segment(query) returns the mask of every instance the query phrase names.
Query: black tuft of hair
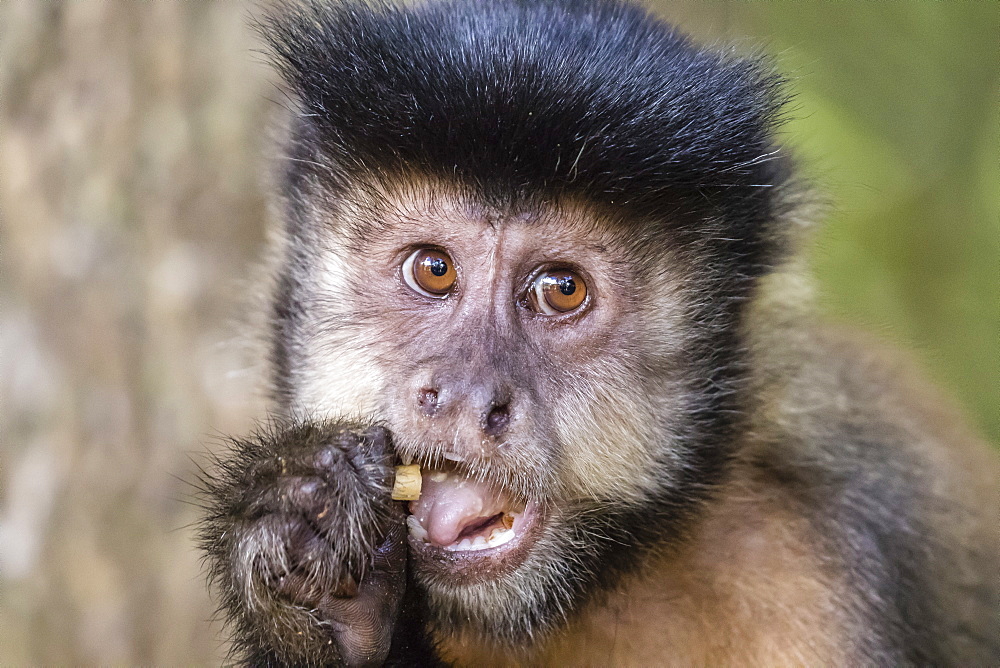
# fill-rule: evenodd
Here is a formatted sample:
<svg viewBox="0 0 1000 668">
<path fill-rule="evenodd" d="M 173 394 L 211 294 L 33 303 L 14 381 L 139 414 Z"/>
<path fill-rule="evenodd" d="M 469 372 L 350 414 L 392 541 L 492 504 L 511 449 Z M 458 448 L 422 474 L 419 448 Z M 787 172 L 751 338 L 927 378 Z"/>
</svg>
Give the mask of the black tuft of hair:
<svg viewBox="0 0 1000 668">
<path fill-rule="evenodd" d="M 788 172 L 772 139 L 782 108 L 781 80 L 766 62 L 698 48 L 688 38 L 639 7 L 617 0 L 452 0 L 407 6 L 384 2 L 310 2 L 286 4 L 260 24 L 275 63 L 300 105 L 300 118 L 322 153 L 313 159 L 345 178 L 415 174 L 457 182 L 491 204 L 506 206 L 570 196 L 627 213 L 620 217 L 684 231 L 705 234 L 727 241 L 719 250 L 737 273 L 749 277 L 760 275 L 778 259 L 780 230 L 773 230 Z"/>
</svg>

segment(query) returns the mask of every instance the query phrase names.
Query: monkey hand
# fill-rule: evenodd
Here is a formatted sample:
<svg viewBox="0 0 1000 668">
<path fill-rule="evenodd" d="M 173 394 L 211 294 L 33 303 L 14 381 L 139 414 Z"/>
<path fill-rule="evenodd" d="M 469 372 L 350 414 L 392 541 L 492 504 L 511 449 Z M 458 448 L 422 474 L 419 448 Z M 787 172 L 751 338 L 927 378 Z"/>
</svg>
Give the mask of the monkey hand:
<svg viewBox="0 0 1000 668">
<path fill-rule="evenodd" d="M 235 649 L 254 665 L 381 665 L 388 653 L 405 583 L 407 550 L 404 516 L 399 504 L 390 500 L 393 465 L 385 429 L 334 423 L 305 423 L 257 434 L 249 439 L 235 441 L 232 454 L 202 480 L 207 514 L 201 526 L 201 541 L 207 555 L 212 581 L 233 624 Z"/>
</svg>

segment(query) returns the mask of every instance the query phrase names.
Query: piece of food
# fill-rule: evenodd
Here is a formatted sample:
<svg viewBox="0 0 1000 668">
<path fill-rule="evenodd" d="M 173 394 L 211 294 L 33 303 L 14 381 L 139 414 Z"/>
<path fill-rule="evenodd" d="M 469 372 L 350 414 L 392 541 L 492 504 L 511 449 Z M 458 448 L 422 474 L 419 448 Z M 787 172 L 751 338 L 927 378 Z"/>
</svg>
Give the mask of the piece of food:
<svg viewBox="0 0 1000 668">
<path fill-rule="evenodd" d="M 392 500 L 411 501 L 419 499 L 421 491 L 422 479 L 420 467 L 417 463 L 412 465 L 401 465 L 395 467 L 395 478 L 391 496 Z"/>
</svg>

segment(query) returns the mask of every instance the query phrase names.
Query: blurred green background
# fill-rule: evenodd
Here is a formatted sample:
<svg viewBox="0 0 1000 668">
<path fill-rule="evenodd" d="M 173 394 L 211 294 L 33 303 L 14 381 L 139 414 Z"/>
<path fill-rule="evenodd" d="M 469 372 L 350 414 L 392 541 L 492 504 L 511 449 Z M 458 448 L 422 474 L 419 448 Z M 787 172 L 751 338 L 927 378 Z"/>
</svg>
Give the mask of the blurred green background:
<svg viewBox="0 0 1000 668">
<path fill-rule="evenodd" d="M 6 1 L 0 4 L 0 664 L 218 664 L 226 652 L 191 542 L 191 457 L 218 446 L 217 434 L 244 432 L 264 409 L 257 390 L 260 368 L 243 324 L 265 233 L 268 138 L 278 96 L 245 20 L 253 7 L 236 2 L 182 3 Z M 724 3 L 654 2 L 655 9 L 704 40 L 773 54 L 797 95 L 782 139 L 793 148 L 830 209 L 810 248 L 823 306 L 831 317 L 866 328 L 911 350 L 933 379 L 955 397 L 990 440 L 1000 442 L 1000 7 L 997 3 L 840 3 L 822 2 Z"/>
</svg>

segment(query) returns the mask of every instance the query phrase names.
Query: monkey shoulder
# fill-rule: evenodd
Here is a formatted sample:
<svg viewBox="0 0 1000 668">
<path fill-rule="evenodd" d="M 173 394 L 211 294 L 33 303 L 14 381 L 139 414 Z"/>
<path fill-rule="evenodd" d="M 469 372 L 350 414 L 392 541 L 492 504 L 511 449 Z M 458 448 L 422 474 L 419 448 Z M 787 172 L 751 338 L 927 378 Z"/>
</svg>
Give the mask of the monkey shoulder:
<svg viewBox="0 0 1000 668">
<path fill-rule="evenodd" d="M 967 429 L 958 412 L 934 390 L 904 355 L 850 331 L 818 325 L 800 337 L 796 365 L 767 389 L 755 443 L 749 444 L 743 456 L 747 479 L 755 480 L 758 487 L 779 494 L 807 524 L 816 549 L 830 570 L 841 573 L 841 620 L 863 658 L 880 662 L 949 665 L 957 662 L 994 663 L 1000 655 L 1000 470 L 996 453 Z"/>
</svg>

